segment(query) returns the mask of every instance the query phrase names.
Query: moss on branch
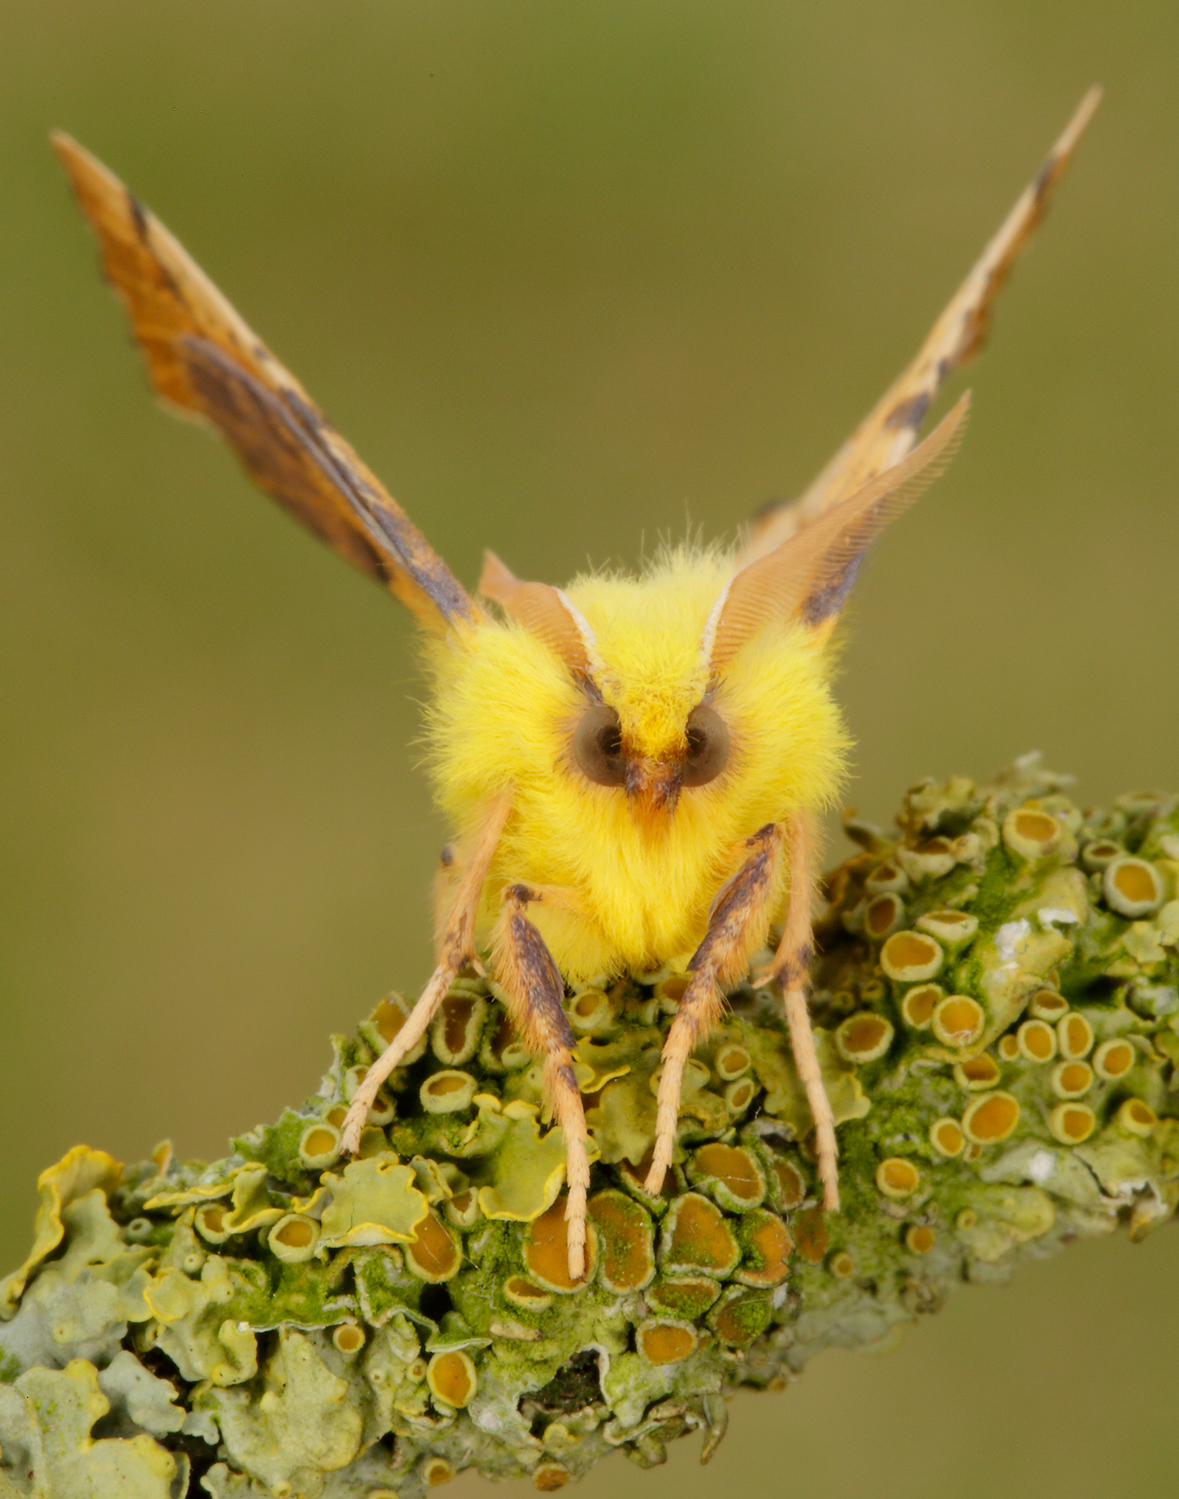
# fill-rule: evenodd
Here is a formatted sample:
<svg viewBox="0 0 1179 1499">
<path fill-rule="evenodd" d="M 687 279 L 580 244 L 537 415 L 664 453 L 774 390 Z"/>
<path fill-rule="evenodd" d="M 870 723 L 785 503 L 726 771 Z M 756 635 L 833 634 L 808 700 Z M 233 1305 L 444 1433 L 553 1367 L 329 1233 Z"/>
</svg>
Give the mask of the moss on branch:
<svg viewBox="0 0 1179 1499">
<path fill-rule="evenodd" d="M 1081 813 L 1033 758 L 988 784 L 923 782 L 905 796 L 895 837 L 849 822 L 861 851 L 831 875 L 812 982 L 821 1058 L 839 1126 L 843 1212 L 826 1216 L 817 1208 L 810 1119 L 774 998 L 744 985 L 687 1072 L 675 1168 L 657 1201 L 641 1188 L 653 1134 L 660 1046 L 683 983 L 679 975 L 648 976 L 573 994 L 568 1003 L 594 1148 L 589 1284 L 572 1287 L 565 1271 L 562 1138 L 542 1114 L 539 1070 L 515 1040 L 500 1004 L 476 975 L 456 983 L 427 1039 L 377 1101 L 356 1162 L 339 1159 L 339 1123 L 360 1074 L 405 1018 L 406 1002 L 390 995 L 352 1037 L 333 1037 L 334 1061 L 314 1098 L 232 1142 L 233 1154 L 213 1165 L 175 1160 L 168 1146 L 129 1169 L 83 1146 L 44 1173 L 33 1250 L 0 1291 L 0 1496 L 255 1499 L 411 1499 L 466 1467 L 555 1489 L 619 1447 L 641 1464 L 662 1462 L 668 1440 L 698 1429 L 707 1459 L 724 1433 L 726 1400 L 741 1387 L 778 1388 L 824 1347 L 876 1345 L 964 1283 L 1003 1279 L 1021 1259 L 1046 1256 L 1076 1238 L 1124 1230 L 1137 1239 L 1173 1215 L 1179 1194 L 1179 815 L 1176 797 L 1126 795 L 1107 813 Z"/>
</svg>

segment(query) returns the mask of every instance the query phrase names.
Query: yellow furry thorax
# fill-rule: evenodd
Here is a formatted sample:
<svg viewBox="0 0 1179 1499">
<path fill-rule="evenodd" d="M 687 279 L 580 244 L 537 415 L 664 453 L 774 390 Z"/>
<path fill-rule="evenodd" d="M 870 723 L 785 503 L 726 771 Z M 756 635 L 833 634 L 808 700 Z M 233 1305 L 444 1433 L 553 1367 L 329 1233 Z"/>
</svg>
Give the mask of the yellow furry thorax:
<svg viewBox="0 0 1179 1499">
<path fill-rule="evenodd" d="M 490 927 L 506 883 L 559 887 L 563 897 L 535 906 L 532 915 L 566 980 L 575 984 L 624 972 L 644 973 L 668 966 L 683 968 L 706 930 L 708 910 L 718 890 L 741 861 L 740 845 L 756 830 L 801 808 L 821 809 L 833 802 L 843 778 L 848 739 L 829 687 L 833 656 L 825 638 L 798 625 L 770 625 L 746 644 L 716 682 L 710 682 L 701 648 L 706 622 L 733 568 L 723 552 L 684 547 L 660 555 L 638 576 L 598 574 L 578 577 L 565 592 L 594 632 L 601 696 L 618 711 L 627 738 L 654 759 L 682 750 L 687 716 L 705 695 L 726 720 L 732 741 L 729 764 L 715 782 L 683 791 L 673 813 L 657 826 L 636 817 L 624 791 L 588 782 L 570 756 L 571 734 L 588 701 L 584 690 L 563 662 L 537 638 L 510 621 L 485 618 L 456 641 L 426 643 L 433 692 L 427 713 L 428 759 L 438 804 L 453 826 L 460 854 L 488 801 L 511 783 L 514 804 L 485 889 L 480 924 Z"/>
</svg>

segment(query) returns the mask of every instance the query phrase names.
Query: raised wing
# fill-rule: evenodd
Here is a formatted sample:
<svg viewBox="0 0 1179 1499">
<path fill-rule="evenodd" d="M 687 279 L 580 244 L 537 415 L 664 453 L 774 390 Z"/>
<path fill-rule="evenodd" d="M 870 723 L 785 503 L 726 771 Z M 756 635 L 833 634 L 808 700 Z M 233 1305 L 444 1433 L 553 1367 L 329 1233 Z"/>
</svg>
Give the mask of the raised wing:
<svg viewBox="0 0 1179 1499">
<path fill-rule="evenodd" d="M 924 441 L 904 459 L 828 509 L 821 516 L 736 573 L 718 606 L 717 622 L 707 641 L 711 671 L 720 673 L 745 642 L 772 620 L 796 620 L 812 629 L 831 624 L 842 609 L 868 547 L 886 525 L 906 510 L 946 468 L 958 446 L 969 405 L 968 392 Z"/>
<path fill-rule="evenodd" d="M 151 215 L 106 167 L 65 134 L 53 133 L 52 144 L 69 175 L 82 210 L 99 237 L 106 273 L 126 306 L 156 391 L 178 411 L 208 419 L 230 443 L 253 479 L 348 561 L 389 587 L 426 626 L 438 630 L 476 618 L 476 606 L 397 503 L 164 226 Z"/>
<path fill-rule="evenodd" d="M 1101 99 L 1101 90 L 1095 87 L 1086 94 L 1062 135 L 928 335 L 916 357 L 799 499 L 765 509 L 753 520 L 738 565 L 744 565 L 770 553 L 785 540 L 906 456 L 913 448 L 925 414 L 945 379 L 979 350 L 988 334 L 993 302 L 1008 277 L 1017 258 L 1047 210 L 1052 191 L 1067 166 L 1075 145 Z"/>
</svg>

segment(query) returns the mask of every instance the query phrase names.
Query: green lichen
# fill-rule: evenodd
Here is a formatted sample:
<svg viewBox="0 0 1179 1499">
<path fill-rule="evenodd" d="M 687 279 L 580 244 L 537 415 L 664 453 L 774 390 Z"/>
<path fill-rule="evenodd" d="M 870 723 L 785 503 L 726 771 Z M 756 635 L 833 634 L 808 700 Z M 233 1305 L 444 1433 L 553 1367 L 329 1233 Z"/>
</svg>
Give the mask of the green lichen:
<svg viewBox="0 0 1179 1499">
<path fill-rule="evenodd" d="M 959 778 L 912 788 L 898 816 L 899 838 L 849 824 L 863 850 L 831 875 L 812 980 L 820 1059 L 840 1129 L 842 1213 L 819 1210 L 810 1115 L 775 997 L 744 984 L 686 1072 L 675 1162 L 662 1196 L 650 1199 L 641 1186 L 655 1128 L 655 1070 L 682 980 L 623 980 L 569 997 L 591 1140 L 590 1279 L 574 1287 L 564 1267 L 563 1138 L 544 1115 L 539 1070 L 512 1039 L 502 1008 L 477 974 L 462 977 L 424 1048 L 392 1077 L 352 1162 L 334 1144 L 358 1071 L 373 1061 L 395 1000 L 334 1045 L 332 1065 L 313 1099 L 234 1141 L 232 1155 L 215 1165 L 174 1161 L 168 1148 L 129 1170 L 82 1146 L 44 1174 L 32 1253 L 0 1287 L 0 1497 L 120 1499 L 354 1499 L 388 1491 L 408 1499 L 464 1467 L 553 1489 L 618 1448 L 644 1466 L 663 1460 L 668 1440 L 699 1429 L 707 1458 L 724 1432 L 726 1399 L 741 1387 L 779 1387 L 825 1347 L 874 1345 L 964 1282 L 993 1280 L 1078 1238 L 1124 1229 L 1136 1240 L 1175 1213 L 1179 1188 L 1179 799 L 1137 794 L 1083 815 L 1035 760 L 1024 760 L 987 786 Z M 963 1045 L 916 995 L 922 984 L 973 1001 L 978 1033 Z M 904 981 L 883 944 L 909 932 L 933 979 Z M 1041 1057 L 1018 1032 L 1036 1014 Z M 462 1090 L 430 1081 L 461 1066 Z"/>
</svg>

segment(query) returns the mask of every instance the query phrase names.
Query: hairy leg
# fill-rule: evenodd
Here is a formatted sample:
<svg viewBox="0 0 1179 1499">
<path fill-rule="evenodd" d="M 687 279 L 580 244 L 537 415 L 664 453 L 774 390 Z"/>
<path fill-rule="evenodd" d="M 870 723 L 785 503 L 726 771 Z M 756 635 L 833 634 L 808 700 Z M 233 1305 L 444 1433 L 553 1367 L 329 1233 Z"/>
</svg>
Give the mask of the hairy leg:
<svg viewBox="0 0 1179 1499">
<path fill-rule="evenodd" d="M 807 1002 L 807 978 L 813 951 L 811 905 L 816 873 L 817 834 L 812 816 L 798 812 L 789 822 L 791 857 L 789 904 L 782 937 L 770 968 L 758 978 L 759 983 L 774 982 L 782 994 L 794 1058 L 815 1123 L 817 1156 L 825 1209 L 839 1209 L 838 1168 L 838 1148 L 831 1108 L 821 1076 Z"/>
<path fill-rule="evenodd" d="M 714 905 L 707 932 L 690 963 L 691 980 L 679 1004 L 663 1050 L 663 1069 L 659 1087 L 655 1149 L 644 1189 L 653 1195 L 659 1192 L 672 1159 L 684 1067 L 694 1047 L 714 1026 L 726 991 L 744 970 L 750 953 L 764 940 L 778 886 L 778 878 L 785 831 L 781 824 L 768 824 L 746 840 L 747 857 L 739 869 L 721 890 Z"/>
<path fill-rule="evenodd" d="M 566 893 L 517 884 L 504 890 L 502 914 L 493 934 L 493 960 L 496 979 L 506 994 L 512 1019 L 529 1049 L 543 1061 L 545 1096 L 563 1132 L 566 1144 L 568 1197 L 566 1211 L 569 1277 L 579 1281 L 585 1273 L 586 1207 L 589 1177 L 584 1108 L 573 1071 L 572 1056 L 575 1040 L 563 1007 L 564 982 L 538 930 L 525 914 L 528 905 L 549 897 L 562 900 Z"/>
<path fill-rule="evenodd" d="M 440 923 L 436 944 L 436 967 L 408 1019 L 377 1060 L 369 1068 L 350 1105 L 342 1133 L 342 1146 L 345 1152 L 355 1154 L 368 1111 L 382 1083 L 422 1037 L 456 974 L 474 958 L 474 926 L 482 889 L 512 803 L 513 788 L 507 788 L 488 806 L 484 821 L 463 864 L 445 922 Z"/>
</svg>

